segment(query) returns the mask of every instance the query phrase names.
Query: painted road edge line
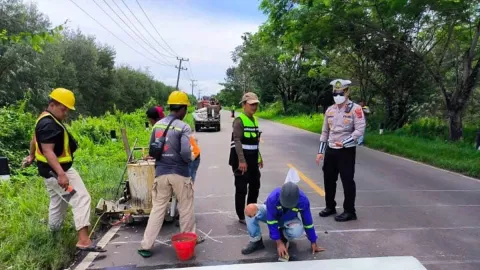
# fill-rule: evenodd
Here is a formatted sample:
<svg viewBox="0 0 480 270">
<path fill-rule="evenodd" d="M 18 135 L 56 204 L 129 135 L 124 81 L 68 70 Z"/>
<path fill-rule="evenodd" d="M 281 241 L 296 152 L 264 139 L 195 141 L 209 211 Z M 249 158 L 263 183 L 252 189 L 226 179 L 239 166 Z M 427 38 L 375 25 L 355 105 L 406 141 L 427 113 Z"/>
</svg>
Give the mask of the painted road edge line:
<svg viewBox="0 0 480 270">
<path fill-rule="evenodd" d="M 74 270 L 84 270 L 88 269 L 88 268 L 95 259 L 99 253 L 100 252 L 89 252 L 89 253 L 82 261 Z M 111 239 L 117 232 L 120 228 L 120 226 L 114 226 L 109 229 L 109 230 L 101 239 L 97 244 L 99 246 L 103 248 L 108 244 Z"/>
<path fill-rule="evenodd" d="M 289 163 L 290 164 L 287 164 L 288 167 L 296 170 L 300 178 L 310 186 L 314 191 L 320 195 L 320 196 L 325 197 L 325 191 L 320 187 L 312 180 L 306 176 L 299 170 L 296 167 Z"/>
</svg>

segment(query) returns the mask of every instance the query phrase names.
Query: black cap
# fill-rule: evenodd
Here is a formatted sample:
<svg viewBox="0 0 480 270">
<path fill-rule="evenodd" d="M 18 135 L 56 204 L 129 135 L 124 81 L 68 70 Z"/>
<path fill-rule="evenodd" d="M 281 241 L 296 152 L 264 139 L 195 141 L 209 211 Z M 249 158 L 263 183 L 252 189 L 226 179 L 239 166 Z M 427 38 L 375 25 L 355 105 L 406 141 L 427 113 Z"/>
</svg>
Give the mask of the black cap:
<svg viewBox="0 0 480 270">
<path fill-rule="evenodd" d="M 298 187 L 296 183 L 290 182 L 286 182 L 288 183 L 283 184 L 281 189 L 280 196 L 280 202 L 282 206 L 282 207 L 290 209 L 296 207 L 298 203 L 299 198 L 299 194 L 300 192 Z"/>
<path fill-rule="evenodd" d="M 159 117 L 158 111 L 157 111 L 156 107 L 153 107 L 149 108 L 146 112 L 147 117 L 153 119 L 158 119 Z"/>
</svg>

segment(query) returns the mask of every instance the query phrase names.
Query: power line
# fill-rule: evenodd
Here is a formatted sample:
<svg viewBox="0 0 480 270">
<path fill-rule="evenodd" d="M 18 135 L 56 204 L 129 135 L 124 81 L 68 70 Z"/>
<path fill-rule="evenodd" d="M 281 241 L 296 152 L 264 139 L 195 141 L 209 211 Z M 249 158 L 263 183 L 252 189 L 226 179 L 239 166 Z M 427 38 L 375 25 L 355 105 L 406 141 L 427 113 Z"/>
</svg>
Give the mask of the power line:
<svg viewBox="0 0 480 270">
<path fill-rule="evenodd" d="M 169 53 L 167 49 L 164 47 L 157 41 L 155 39 L 151 34 L 145 27 L 143 24 L 137 17 L 134 13 L 125 2 L 124 0 L 121 0 L 122 2 L 127 8 L 136 20 L 142 27 L 157 43 L 161 48 L 165 50 L 165 52 Z M 172 54 L 173 57 L 177 57 L 176 56 Z"/>
<path fill-rule="evenodd" d="M 193 72 L 193 70 L 191 66 L 190 61 L 188 62 L 189 66 L 189 72 L 191 76 L 191 79 L 195 78 Z"/>
<path fill-rule="evenodd" d="M 168 44 L 163 38 L 162 36 L 157 29 L 153 24 L 148 16 L 142 7 L 138 0 L 136 0 L 137 3 L 140 8 L 149 22 L 150 24 L 154 29 L 161 39 L 165 44 L 173 53 L 173 55 L 178 55 Z M 154 38 L 155 41 L 161 46 L 158 41 Z"/>
<path fill-rule="evenodd" d="M 108 3 L 106 0 L 103 0 L 107 5 L 124 24 L 141 40 L 148 46 L 158 53 L 158 54 L 163 56 L 166 57 L 172 57 L 172 56 L 159 52 L 138 29 L 135 25 L 114 0 L 112 1 L 128 21 L 134 27 L 136 31 L 133 30 L 118 14 Z M 169 64 L 174 65 L 167 59 L 165 59 Z"/>
<path fill-rule="evenodd" d="M 147 59 L 160 65 L 169 66 L 171 65 L 162 64 L 146 56 L 142 53 L 137 50 L 125 42 L 104 26 L 99 22 L 92 16 L 77 4 L 74 0 L 69 0 L 83 12 L 98 24 L 104 29 L 121 42 L 128 47 L 137 53 L 141 55 Z"/>
<path fill-rule="evenodd" d="M 137 44 L 146 51 L 150 54 L 157 60 L 162 63 L 166 65 L 171 64 L 171 63 L 164 62 L 164 61 L 158 58 L 154 55 L 147 49 L 134 38 L 126 31 L 123 28 L 109 13 L 104 10 L 102 6 L 97 3 L 96 0 L 92 0 L 102 11 L 104 13 L 123 31 L 125 33 Z M 105 0 L 103 1 L 111 8 L 105 1 Z"/>
</svg>

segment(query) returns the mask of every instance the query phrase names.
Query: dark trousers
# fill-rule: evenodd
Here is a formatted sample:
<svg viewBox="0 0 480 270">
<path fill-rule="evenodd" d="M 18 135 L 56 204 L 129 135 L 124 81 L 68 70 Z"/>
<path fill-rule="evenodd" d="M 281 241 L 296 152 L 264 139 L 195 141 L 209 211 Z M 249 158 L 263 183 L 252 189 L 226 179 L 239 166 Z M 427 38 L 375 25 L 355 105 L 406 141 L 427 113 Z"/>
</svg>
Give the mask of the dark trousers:
<svg viewBox="0 0 480 270">
<path fill-rule="evenodd" d="M 344 191 L 344 198 L 345 196 L 343 207 L 345 212 L 355 213 L 355 208 L 356 186 L 354 179 L 355 167 L 356 147 L 349 148 L 335 149 L 327 148 L 324 159 L 323 171 L 324 173 L 324 179 L 326 207 L 334 209 L 336 206 L 335 198 L 338 175 L 339 173 L 340 175 Z"/>
<path fill-rule="evenodd" d="M 237 215 L 241 220 L 245 219 L 244 209 L 246 205 L 245 201 L 247 197 L 247 204 L 256 203 L 259 195 L 260 185 L 260 180 L 261 174 L 258 166 L 253 166 L 249 164 L 246 172 L 242 175 L 238 170 L 234 169 L 235 183 L 235 207 Z"/>
</svg>

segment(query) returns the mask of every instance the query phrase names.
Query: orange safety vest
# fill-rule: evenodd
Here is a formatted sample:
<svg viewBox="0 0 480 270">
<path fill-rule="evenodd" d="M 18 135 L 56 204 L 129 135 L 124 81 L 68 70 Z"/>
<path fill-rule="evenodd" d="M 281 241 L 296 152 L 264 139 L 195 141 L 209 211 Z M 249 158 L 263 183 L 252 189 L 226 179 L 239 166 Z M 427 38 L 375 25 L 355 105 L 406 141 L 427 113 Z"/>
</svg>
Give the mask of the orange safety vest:
<svg viewBox="0 0 480 270">
<path fill-rule="evenodd" d="M 48 112 L 44 111 L 38 118 L 36 122 L 36 126 L 37 125 L 39 121 L 45 117 L 51 116 L 50 117 L 60 126 L 61 126 L 64 131 L 64 144 L 63 151 L 61 155 L 57 157 L 59 163 L 68 163 L 73 161 L 69 144 L 69 137 L 68 133 L 63 125 L 52 115 Z M 38 143 L 34 134 L 35 150 L 35 156 L 36 160 L 44 163 L 48 163 L 48 161 L 41 151 Z"/>
<path fill-rule="evenodd" d="M 197 141 L 193 135 L 191 135 L 189 139 L 190 139 L 190 143 L 193 148 L 193 152 L 192 150 L 195 160 L 200 154 L 200 149 L 197 143 Z"/>
</svg>

